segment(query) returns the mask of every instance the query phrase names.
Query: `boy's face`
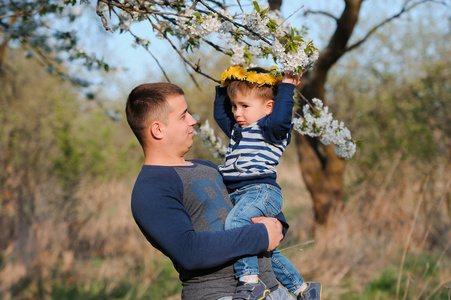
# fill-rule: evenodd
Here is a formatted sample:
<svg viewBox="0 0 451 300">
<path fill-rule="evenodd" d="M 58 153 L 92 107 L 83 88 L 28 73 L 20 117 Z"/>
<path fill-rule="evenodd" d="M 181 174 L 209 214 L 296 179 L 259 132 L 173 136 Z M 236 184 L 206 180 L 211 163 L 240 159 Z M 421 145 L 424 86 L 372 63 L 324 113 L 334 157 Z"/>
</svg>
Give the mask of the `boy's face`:
<svg viewBox="0 0 451 300">
<path fill-rule="evenodd" d="M 244 95 L 238 92 L 237 97 L 231 100 L 232 105 L 233 109 L 234 117 L 239 126 L 243 128 L 248 126 L 257 121 L 263 117 L 271 113 L 274 102 L 273 100 L 264 100 L 260 98 L 257 98 L 254 91 Z"/>
</svg>

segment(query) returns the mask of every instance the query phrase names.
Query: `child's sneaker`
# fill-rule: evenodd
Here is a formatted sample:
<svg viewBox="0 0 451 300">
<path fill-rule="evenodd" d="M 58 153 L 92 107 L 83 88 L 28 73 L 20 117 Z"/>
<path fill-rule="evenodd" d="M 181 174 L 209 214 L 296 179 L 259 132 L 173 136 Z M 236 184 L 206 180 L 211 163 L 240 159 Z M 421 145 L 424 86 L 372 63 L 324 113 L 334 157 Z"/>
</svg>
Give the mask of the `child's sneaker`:
<svg viewBox="0 0 451 300">
<path fill-rule="evenodd" d="M 322 287 L 321 283 L 317 282 L 306 282 L 307 288 L 300 293 L 297 297 L 298 300 L 320 300 L 321 298 Z"/>
<path fill-rule="evenodd" d="M 270 292 L 270 291 L 264 283 L 259 279 L 258 279 L 257 283 L 247 283 L 240 281 L 239 282 L 235 291 L 235 293 L 232 299 L 235 300 L 241 299 L 252 300 L 262 300 L 266 298 L 266 297 Z"/>
</svg>

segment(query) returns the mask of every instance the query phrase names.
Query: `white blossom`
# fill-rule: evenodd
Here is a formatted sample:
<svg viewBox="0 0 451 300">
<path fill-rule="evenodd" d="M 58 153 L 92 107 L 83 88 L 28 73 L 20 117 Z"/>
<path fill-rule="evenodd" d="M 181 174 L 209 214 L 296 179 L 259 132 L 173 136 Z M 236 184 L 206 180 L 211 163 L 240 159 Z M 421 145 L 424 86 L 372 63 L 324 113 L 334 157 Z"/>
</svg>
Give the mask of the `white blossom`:
<svg viewBox="0 0 451 300">
<path fill-rule="evenodd" d="M 232 65 L 243 64 L 245 63 L 244 54 L 244 46 L 238 43 L 234 43 L 232 46 L 233 55 L 232 55 L 231 59 L 231 63 Z"/>
<path fill-rule="evenodd" d="M 209 122 L 207 119 L 195 132 L 201 136 L 202 142 L 205 146 L 209 147 L 212 154 L 215 158 L 224 159 L 226 154 L 227 148 L 223 143 L 221 139 L 215 136 L 214 129 L 210 127 Z"/>
<path fill-rule="evenodd" d="M 244 57 L 244 47 L 238 44 L 240 39 L 245 39 L 258 40 L 260 45 L 253 45 L 249 41 L 245 41 L 245 44 L 249 45 L 249 52 L 255 57 L 260 58 L 272 55 L 275 62 L 281 65 L 280 71 L 285 72 L 297 72 L 311 66 L 318 59 L 318 51 L 314 48 L 311 38 L 304 42 L 296 38 L 291 39 L 292 35 L 291 24 L 286 23 L 280 11 L 266 11 L 267 4 L 261 4 L 259 11 L 254 9 L 251 13 L 243 12 L 239 15 L 238 14 L 232 15 L 229 10 L 219 10 L 218 13 L 206 13 L 191 9 L 189 6 L 185 6 L 184 11 L 176 17 L 177 25 L 173 26 L 174 32 L 180 39 L 186 42 L 181 44 L 189 48 L 196 47 L 196 40 L 200 41 L 199 37 L 205 37 L 211 34 L 217 34 L 222 41 L 229 45 L 228 51 L 231 55 L 231 65 L 247 63 Z M 283 46 L 279 39 L 286 38 L 289 34 L 290 40 Z M 240 24 L 251 31 L 247 34 L 242 34 L 243 28 L 236 24 Z M 294 37 L 302 37 L 296 30 Z M 185 36 L 189 37 L 189 45 L 187 44 L 188 38 Z M 239 39 L 237 39 L 237 34 L 240 34 Z M 270 52 L 265 48 L 271 48 Z"/>
<path fill-rule="evenodd" d="M 284 54 L 285 56 L 285 50 L 284 46 L 280 43 L 278 39 L 276 39 L 273 44 L 272 46 L 272 50 L 274 55 L 276 58 L 283 57 Z"/>
<path fill-rule="evenodd" d="M 148 39 L 143 39 L 139 38 L 138 40 L 138 44 L 141 45 L 147 45 L 149 43 Z"/>
<path fill-rule="evenodd" d="M 221 28 L 222 26 L 220 21 L 215 16 L 211 15 L 210 15 L 203 19 L 203 20 L 201 24 L 199 24 L 197 29 L 198 35 L 202 36 L 206 36 L 212 33 L 218 32 Z"/>
<path fill-rule="evenodd" d="M 320 141 L 326 145 L 334 144 L 336 154 L 343 158 L 348 159 L 354 155 L 356 151 L 356 145 L 352 138 L 350 131 L 345 127 L 343 122 L 338 122 L 337 120 L 333 120 L 332 113 L 329 113 L 327 105 L 325 107 L 320 99 L 314 98 L 312 101 L 313 105 L 313 109 L 307 104 L 303 106 L 303 117 L 295 118 L 293 120 L 293 128 L 301 134 L 313 137 L 320 137 Z"/>
<path fill-rule="evenodd" d="M 242 19 L 242 23 L 254 32 L 259 34 L 260 36 L 265 37 L 269 36 L 270 32 L 269 28 L 267 26 L 269 19 L 267 16 L 261 17 L 261 16 L 258 12 L 254 11 L 254 13 L 250 14 L 243 13 Z M 257 40 L 261 38 L 253 34 L 249 37 L 252 39 L 256 39 Z"/>
</svg>

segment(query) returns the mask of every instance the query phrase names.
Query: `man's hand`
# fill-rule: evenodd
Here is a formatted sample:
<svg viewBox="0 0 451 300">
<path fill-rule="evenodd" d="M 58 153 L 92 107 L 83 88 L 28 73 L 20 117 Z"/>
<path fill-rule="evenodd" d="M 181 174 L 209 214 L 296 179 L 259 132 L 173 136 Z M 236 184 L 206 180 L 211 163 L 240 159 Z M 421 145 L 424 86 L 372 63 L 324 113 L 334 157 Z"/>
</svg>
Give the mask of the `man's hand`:
<svg viewBox="0 0 451 300">
<path fill-rule="evenodd" d="M 266 251 L 271 251 L 275 249 L 283 238 L 282 229 L 282 225 L 279 220 L 275 219 L 276 218 L 262 217 L 255 217 L 251 219 L 253 223 L 262 223 L 265 225 L 268 232 L 269 243 L 268 250 Z"/>
<path fill-rule="evenodd" d="M 292 72 L 286 72 L 283 78 L 282 82 L 289 83 L 291 83 L 295 85 L 295 86 L 299 85 L 300 81 L 300 79 L 301 75 L 290 73 Z"/>
</svg>

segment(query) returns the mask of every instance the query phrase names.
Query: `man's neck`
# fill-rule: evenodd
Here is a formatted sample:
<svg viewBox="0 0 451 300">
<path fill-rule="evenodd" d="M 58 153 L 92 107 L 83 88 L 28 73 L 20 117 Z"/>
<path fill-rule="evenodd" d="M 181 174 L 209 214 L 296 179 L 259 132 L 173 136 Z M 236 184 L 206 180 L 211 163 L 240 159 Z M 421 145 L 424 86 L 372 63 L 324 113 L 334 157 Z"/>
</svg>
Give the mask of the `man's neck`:
<svg viewBox="0 0 451 300">
<path fill-rule="evenodd" d="M 193 165 L 193 163 L 184 159 L 184 157 L 158 157 L 146 156 L 144 161 L 144 165 L 150 165 L 171 166 L 186 166 Z"/>
</svg>

